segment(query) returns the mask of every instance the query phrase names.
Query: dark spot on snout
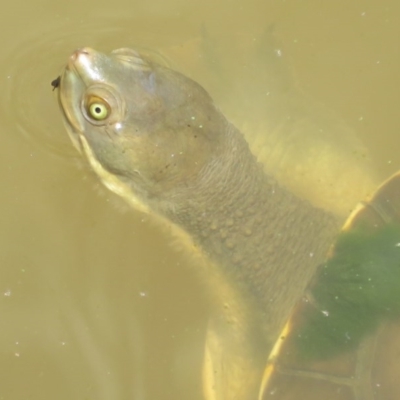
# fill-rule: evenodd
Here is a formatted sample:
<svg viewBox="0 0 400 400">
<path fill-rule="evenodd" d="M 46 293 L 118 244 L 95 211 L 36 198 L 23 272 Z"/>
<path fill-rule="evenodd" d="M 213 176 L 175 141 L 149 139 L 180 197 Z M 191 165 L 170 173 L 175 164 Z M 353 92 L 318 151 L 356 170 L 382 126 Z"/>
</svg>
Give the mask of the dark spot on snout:
<svg viewBox="0 0 400 400">
<path fill-rule="evenodd" d="M 53 88 L 52 90 L 54 91 L 54 90 L 60 86 L 61 76 L 59 76 L 51 82 L 51 84 Z"/>
</svg>

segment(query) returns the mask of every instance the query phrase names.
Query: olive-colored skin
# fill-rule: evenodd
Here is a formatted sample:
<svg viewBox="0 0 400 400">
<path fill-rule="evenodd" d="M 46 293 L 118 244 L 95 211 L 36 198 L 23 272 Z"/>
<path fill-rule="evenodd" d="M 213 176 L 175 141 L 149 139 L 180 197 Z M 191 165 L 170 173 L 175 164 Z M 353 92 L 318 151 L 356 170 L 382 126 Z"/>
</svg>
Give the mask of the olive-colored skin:
<svg viewBox="0 0 400 400">
<path fill-rule="evenodd" d="M 228 122 L 202 87 L 192 80 L 129 49 L 120 49 L 106 55 L 89 48 L 82 48 L 72 54 L 58 84 L 59 102 L 68 131 L 74 144 L 87 159 L 104 184 L 135 207 L 171 225 L 201 261 L 199 265 L 215 302 L 214 312 L 210 319 L 205 353 L 204 370 L 205 397 L 209 400 L 253 400 L 258 398 L 265 364 L 274 342 L 296 302 L 301 296 L 319 264 L 324 260 L 342 225 L 344 219 L 312 206 L 309 202 L 295 196 L 266 173 L 251 151 L 241 132 Z"/>
</svg>

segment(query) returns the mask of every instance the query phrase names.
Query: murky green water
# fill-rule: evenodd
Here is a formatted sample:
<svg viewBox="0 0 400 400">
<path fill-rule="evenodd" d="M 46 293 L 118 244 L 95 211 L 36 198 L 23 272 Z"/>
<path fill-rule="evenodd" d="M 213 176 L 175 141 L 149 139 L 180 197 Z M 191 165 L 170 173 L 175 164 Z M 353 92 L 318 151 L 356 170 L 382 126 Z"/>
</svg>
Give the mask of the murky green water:
<svg viewBox="0 0 400 400">
<path fill-rule="evenodd" d="M 299 86 L 311 96 L 334 110 L 364 140 L 380 179 L 399 169 L 399 62 L 398 38 L 400 33 L 399 4 L 393 0 L 322 3 L 310 0 L 301 2 L 252 1 L 188 2 L 183 1 L 66 3 L 20 0 L 8 4 L 1 12 L 0 103 L 2 145 L 0 151 L 1 208 L 0 253 L 0 312 L 2 323 L 0 334 L 0 400 L 33 399 L 201 399 L 200 373 L 203 343 L 207 320 L 207 301 L 187 259 L 172 247 L 170 237 L 141 214 L 133 212 L 99 185 L 95 176 L 80 160 L 65 133 L 50 84 L 60 71 L 72 50 L 83 45 L 106 51 L 114 48 L 140 46 L 160 51 L 173 66 L 205 84 L 235 122 L 246 125 L 233 98 L 226 99 L 214 72 L 222 65 L 229 83 L 234 81 L 239 104 L 251 104 L 254 99 L 243 84 L 245 63 L 252 65 L 254 53 L 248 51 L 251 41 L 260 41 L 264 32 L 271 27 L 280 41 L 279 47 Z"/>
</svg>

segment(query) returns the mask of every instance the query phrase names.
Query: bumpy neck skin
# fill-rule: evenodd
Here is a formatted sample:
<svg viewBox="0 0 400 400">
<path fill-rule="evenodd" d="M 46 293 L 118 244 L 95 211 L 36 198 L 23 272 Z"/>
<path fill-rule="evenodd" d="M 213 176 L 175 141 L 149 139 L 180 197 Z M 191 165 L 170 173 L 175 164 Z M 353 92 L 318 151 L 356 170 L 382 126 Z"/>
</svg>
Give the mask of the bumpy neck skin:
<svg viewBox="0 0 400 400">
<path fill-rule="evenodd" d="M 250 151 L 240 132 L 230 125 L 227 130 L 228 139 L 226 148 L 231 149 L 206 169 L 190 189 L 190 194 L 175 195 L 175 208 L 163 211 L 166 217 L 187 232 L 210 261 L 206 268 L 205 277 L 216 300 L 214 317 L 211 322 L 212 330 L 217 331 L 224 342 L 217 345 L 224 346 L 223 357 L 229 354 L 229 363 L 239 363 L 245 359 L 252 360 L 253 366 L 244 365 L 243 369 L 258 370 L 254 385 L 254 393 L 249 394 L 253 389 L 248 389 L 237 397 L 233 393 L 231 398 L 246 399 L 257 395 L 260 376 L 272 346 L 295 304 L 300 298 L 317 267 L 326 258 L 328 250 L 339 230 L 341 221 L 324 211 L 313 207 L 306 201 L 299 199 L 268 176 Z M 232 380 L 226 384 L 232 386 Z"/>
<path fill-rule="evenodd" d="M 214 263 L 220 274 L 259 311 L 265 326 L 268 336 L 281 327 L 295 301 L 299 299 L 316 268 L 326 257 L 328 250 L 339 230 L 341 223 L 335 216 L 312 206 L 306 201 L 298 198 L 282 187 L 272 178 L 267 176 L 250 151 L 240 132 L 229 125 L 229 150 L 221 160 L 210 166 L 190 189 L 190 195 L 175 202 L 180 207 L 167 211 L 167 217 L 188 232 L 195 242 Z"/>
</svg>

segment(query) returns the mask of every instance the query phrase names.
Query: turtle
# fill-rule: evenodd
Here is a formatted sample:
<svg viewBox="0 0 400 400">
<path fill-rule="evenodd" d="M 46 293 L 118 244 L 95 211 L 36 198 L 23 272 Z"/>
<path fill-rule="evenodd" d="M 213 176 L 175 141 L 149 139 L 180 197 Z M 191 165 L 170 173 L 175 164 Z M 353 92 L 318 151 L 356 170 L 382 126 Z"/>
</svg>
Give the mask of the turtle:
<svg viewBox="0 0 400 400">
<path fill-rule="evenodd" d="M 396 230 L 396 217 L 385 213 L 388 203 L 397 201 L 400 181 L 396 175 L 383 184 L 372 198 L 355 209 L 344 226 L 345 216 L 329 210 L 298 193 L 271 173 L 256 156 L 241 131 L 228 121 L 208 93 L 200 84 L 137 50 L 122 48 L 107 54 L 86 47 L 73 51 L 60 77 L 53 81 L 65 126 L 73 144 L 88 162 L 103 184 L 138 210 L 148 214 L 168 226 L 196 259 L 196 268 L 203 277 L 213 305 L 206 336 L 203 372 L 204 397 L 208 400 L 255 400 L 274 395 L 278 399 L 299 397 L 289 388 L 292 397 L 279 397 L 282 390 L 276 385 L 282 369 L 280 361 L 284 354 L 298 353 L 291 349 L 303 348 L 292 337 L 313 337 L 310 333 L 299 334 L 294 323 L 303 312 L 301 308 L 305 294 L 316 303 L 320 300 L 314 292 L 323 276 L 333 269 L 332 264 L 347 243 L 358 242 L 350 234 L 366 231 L 377 222 L 366 212 L 372 203 L 385 222 L 382 227 Z M 388 234 L 377 229 L 373 238 Z M 320 308 L 324 317 L 330 309 Z M 364 338 L 368 329 L 358 336 Z"/>
</svg>

